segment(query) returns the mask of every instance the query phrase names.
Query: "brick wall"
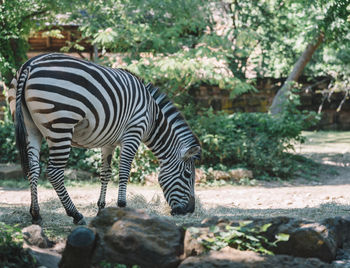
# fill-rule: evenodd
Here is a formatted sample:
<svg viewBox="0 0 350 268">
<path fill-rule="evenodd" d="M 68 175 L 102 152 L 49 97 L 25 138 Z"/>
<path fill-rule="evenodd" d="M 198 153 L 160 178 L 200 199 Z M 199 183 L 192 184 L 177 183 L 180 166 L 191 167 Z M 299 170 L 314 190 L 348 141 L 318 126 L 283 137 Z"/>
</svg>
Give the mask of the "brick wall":
<svg viewBox="0 0 350 268">
<path fill-rule="evenodd" d="M 230 113 L 239 112 L 267 112 L 277 91 L 283 85 L 284 79 L 265 78 L 257 80 L 257 86 L 258 92 L 253 92 L 244 94 L 232 99 L 229 96 L 229 92 L 215 87 L 203 85 L 198 88 L 193 90 L 196 99 L 205 107 L 212 107 L 215 111 L 224 110 Z M 331 130 L 350 130 L 350 100 L 346 100 L 341 109 L 338 113 L 337 109 L 344 97 L 344 93 L 339 93 L 335 93 L 331 96 L 330 101 L 326 100 L 323 105 L 322 112 L 322 118 L 316 129 Z M 308 81 L 308 79 L 303 76 L 298 83 L 302 84 L 303 91 L 300 97 L 301 103 L 300 109 L 305 110 L 318 111 L 323 99 L 322 90 L 328 88 L 329 80 L 324 77 L 320 77 L 312 81 Z"/>
</svg>

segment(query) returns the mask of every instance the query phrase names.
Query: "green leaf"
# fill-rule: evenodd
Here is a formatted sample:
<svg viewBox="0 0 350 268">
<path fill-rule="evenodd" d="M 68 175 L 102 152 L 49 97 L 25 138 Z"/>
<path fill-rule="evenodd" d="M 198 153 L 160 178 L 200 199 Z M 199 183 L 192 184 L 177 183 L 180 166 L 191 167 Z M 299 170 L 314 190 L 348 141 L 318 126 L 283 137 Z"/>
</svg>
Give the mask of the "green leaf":
<svg viewBox="0 0 350 268">
<path fill-rule="evenodd" d="M 268 223 L 260 227 L 260 232 L 266 232 L 268 229 L 272 224 L 270 223 Z"/>
<path fill-rule="evenodd" d="M 277 242 L 281 241 L 285 241 L 284 242 L 289 240 L 290 236 L 289 234 L 283 233 L 279 233 L 275 235 L 275 237 L 277 240 Z"/>
</svg>

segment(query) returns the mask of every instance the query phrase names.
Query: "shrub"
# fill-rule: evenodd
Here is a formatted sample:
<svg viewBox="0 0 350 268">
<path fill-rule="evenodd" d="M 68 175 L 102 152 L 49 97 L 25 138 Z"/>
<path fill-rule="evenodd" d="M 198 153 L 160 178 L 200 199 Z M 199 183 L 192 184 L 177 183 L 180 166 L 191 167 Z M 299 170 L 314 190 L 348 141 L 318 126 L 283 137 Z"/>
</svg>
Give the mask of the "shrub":
<svg viewBox="0 0 350 268">
<path fill-rule="evenodd" d="M 292 99 L 293 103 L 289 104 L 281 115 L 277 116 L 273 116 L 265 113 L 237 113 L 229 115 L 222 112 L 214 114 L 212 110 L 207 111 L 202 115 L 191 121 L 192 126 L 202 143 L 202 164 L 208 168 L 211 167 L 219 169 L 223 169 L 236 166 L 250 168 L 258 178 L 269 177 L 286 178 L 291 177 L 298 168 L 298 164 L 295 158 L 292 154 L 288 154 L 287 151 L 293 149 L 294 141 L 303 142 L 304 139 L 301 134 L 302 130 L 315 122 L 315 117 L 313 113 L 304 113 L 296 110 L 296 101 Z"/>
<path fill-rule="evenodd" d="M 23 267 L 33 268 L 37 266 L 34 258 L 27 250 L 23 249 L 23 237 L 21 231 L 21 229 L 16 226 L 11 226 L 4 223 L 0 221 L 0 267 L 6 267 L 10 268 Z"/>
<path fill-rule="evenodd" d="M 4 120 L 0 120 L 0 148 L 1 152 L 0 157 L 0 163 L 15 162 L 16 162 L 18 153 L 16 147 L 14 133 L 14 129 L 11 117 L 9 110 L 5 110 L 5 116 Z"/>
</svg>

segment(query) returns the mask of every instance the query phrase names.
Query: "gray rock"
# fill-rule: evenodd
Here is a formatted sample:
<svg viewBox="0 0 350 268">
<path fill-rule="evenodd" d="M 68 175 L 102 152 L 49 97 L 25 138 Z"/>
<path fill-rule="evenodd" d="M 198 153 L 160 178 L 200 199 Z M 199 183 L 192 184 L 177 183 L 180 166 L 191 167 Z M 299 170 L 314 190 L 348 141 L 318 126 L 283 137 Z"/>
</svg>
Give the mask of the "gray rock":
<svg viewBox="0 0 350 268">
<path fill-rule="evenodd" d="M 29 226 L 22 229 L 22 231 L 23 237 L 26 243 L 32 246 L 36 246 L 40 248 L 47 248 L 52 247 L 54 243 L 47 238 L 43 231 L 42 227 L 34 224 Z"/>
<path fill-rule="evenodd" d="M 341 247 L 344 241 L 349 238 L 350 230 L 350 221 L 343 218 L 337 218 L 327 219 L 320 223 L 294 219 L 285 217 L 275 217 L 277 218 L 257 219 L 252 219 L 249 227 L 254 228 L 258 228 L 266 224 L 272 224 L 263 235 L 268 238 L 268 240 L 272 242 L 276 240 L 276 235 L 280 233 L 290 234 L 289 240 L 277 243 L 277 247 L 269 249 L 278 254 L 283 254 L 306 258 L 318 258 L 326 263 L 335 260 L 338 248 Z M 215 225 L 224 229 L 226 225 L 237 226 L 239 221 L 215 217 L 203 220 L 202 224 L 203 227 L 199 227 L 199 233 L 195 234 L 190 234 L 187 230 L 185 234 L 184 245 L 185 256 L 192 256 L 201 254 L 204 250 L 199 241 L 202 236 L 207 234 L 209 230 L 209 226 Z"/>
<path fill-rule="evenodd" d="M 230 268 L 264 268 L 279 267 L 312 268 L 327 268 L 331 266 L 317 259 L 307 259 L 294 257 L 283 255 L 277 255 L 273 256 L 267 255 L 262 255 L 249 251 L 241 251 L 227 247 L 219 251 L 211 251 L 207 254 L 186 258 L 179 266 L 179 268 L 207 268 L 211 267 Z"/>
<path fill-rule="evenodd" d="M 97 264 L 104 260 L 111 263 L 118 263 L 130 265 L 136 264 L 142 267 L 177 267 L 180 262 L 180 257 L 183 253 L 182 232 L 175 224 L 165 219 L 159 217 L 151 216 L 142 211 L 129 208 L 107 208 L 99 212 L 98 216 L 91 221 L 90 226 L 96 229 L 99 239 L 93 258 L 93 263 Z"/>
<path fill-rule="evenodd" d="M 186 229 L 184 237 L 184 257 L 186 258 L 192 256 L 197 256 L 203 254 L 206 250 L 201 241 L 204 235 L 205 237 L 209 232 L 209 227 L 200 227 L 202 228 L 194 227 L 196 228 L 191 227 Z"/>
<path fill-rule="evenodd" d="M 325 262 L 330 262 L 336 258 L 337 250 L 338 246 L 343 243 L 339 240 L 338 231 L 339 226 L 332 226 L 323 222 L 319 223 L 282 217 L 277 217 L 279 218 L 270 219 L 272 226 L 268 229 L 267 234 L 270 238 L 270 239 L 279 233 L 285 233 L 290 235 L 289 240 L 287 241 L 279 242 L 276 249 L 271 249 L 278 254 L 286 254 L 299 257 L 310 258 L 312 257 L 317 258 Z M 262 223 L 270 221 L 268 219 L 264 219 Z"/>
<path fill-rule="evenodd" d="M 29 251 L 31 255 L 35 258 L 37 263 L 35 264 L 38 266 L 50 268 L 56 268 L 60 267 L 58 265 L 61 259 L 61 255 L 56 252 L 49 249 L 44 249 L 33 246 L 26 245 L 26 248 L 29 248 Z"/>
</svg>

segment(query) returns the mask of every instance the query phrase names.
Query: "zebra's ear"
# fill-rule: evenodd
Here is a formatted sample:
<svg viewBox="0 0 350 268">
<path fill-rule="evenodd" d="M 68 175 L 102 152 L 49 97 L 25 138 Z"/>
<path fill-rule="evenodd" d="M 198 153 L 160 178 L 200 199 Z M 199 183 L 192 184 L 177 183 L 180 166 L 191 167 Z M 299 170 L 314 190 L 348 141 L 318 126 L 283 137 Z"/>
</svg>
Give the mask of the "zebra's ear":
<svg viewBox="0 0 350 268">
<path fill-rule="evenodd" d="M 190 148 L 186 148 L 182 150 L 181 151 L 181 156 L 183 160 L 186 160 L 192 157 L 195 159 L 200 159 L 201 151 L 201 150 L 200 146 L 195 146 Z"/>
</svg>

